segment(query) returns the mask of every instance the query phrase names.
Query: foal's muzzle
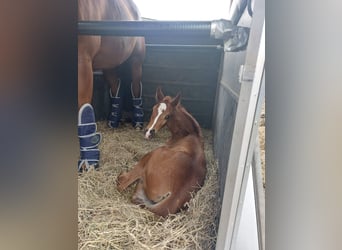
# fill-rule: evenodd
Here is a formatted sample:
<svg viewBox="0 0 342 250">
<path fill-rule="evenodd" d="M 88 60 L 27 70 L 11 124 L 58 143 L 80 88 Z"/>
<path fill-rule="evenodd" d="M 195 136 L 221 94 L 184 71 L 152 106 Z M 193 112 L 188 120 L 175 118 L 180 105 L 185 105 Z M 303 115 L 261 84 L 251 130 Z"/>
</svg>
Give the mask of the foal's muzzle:
<svg viewBox="0 0 342 250">
<path fill-rule="evenodd" d="M 145 138 L 147 139 L 151 139 L 155 134 L 155 129 L 145 129 Z"/>
</svg>

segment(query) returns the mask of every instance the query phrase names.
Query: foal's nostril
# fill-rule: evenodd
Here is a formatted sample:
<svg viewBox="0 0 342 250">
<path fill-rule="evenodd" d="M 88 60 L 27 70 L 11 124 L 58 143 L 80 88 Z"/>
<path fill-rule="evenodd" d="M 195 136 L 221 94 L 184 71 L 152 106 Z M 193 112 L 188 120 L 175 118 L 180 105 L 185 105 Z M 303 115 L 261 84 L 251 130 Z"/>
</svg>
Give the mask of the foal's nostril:
<svg viewBox="0 0 342 250">
<path fill-rule="evenodd" d="M 155 129 L 152 129 L 150 132 L 151 136 L 154 136 L 155 134 Z"/>
</svg>

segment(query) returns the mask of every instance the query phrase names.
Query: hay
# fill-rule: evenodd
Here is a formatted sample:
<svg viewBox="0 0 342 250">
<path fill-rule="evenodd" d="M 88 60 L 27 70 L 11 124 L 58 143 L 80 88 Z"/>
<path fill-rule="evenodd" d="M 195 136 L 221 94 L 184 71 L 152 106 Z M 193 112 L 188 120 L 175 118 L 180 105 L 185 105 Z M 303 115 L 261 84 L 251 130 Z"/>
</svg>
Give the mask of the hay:
<svg viewBox="0 0 342 250">
<path fill-rule="evenodd" d="M 78 179 L 78 237 L 79 249 L 207 249 L 215 249 L 220 204 L 218 200 L 218 188 L 217 165 L 212 152 L 212 136 L 210 131 L 202 130 L 205 140 L 205 149 L 208 171 L 204 186 L 189 202 L 189 209 L 175 215 L 171 215 L 164 219 L 155 215 L 147 210 L 138 207 L 130 202 L 131 197 L 134 190 L 134 184 L 121 194 L 116 188 L 116 180 L 120 172 L 129 170 L 143 155 L 165 142 L 170 134 L 165 128 L 158 133 L 157 137 L 150 141 L 144 140 L 142 132 L 133 130 L 129 124 L 115 130 L 107 129 L 105 122 L 99 122 L 98 127 L 103 136 L 103 140 L 100 146 L 101 152 L 101 168 L 97 171 L 93 171 L 80 175 Z"/>
<path fill-rule="evenodd" d="M 265 152 L 265 129 L 266 131 L 265 124 L 266 115 L 265 108 L 265 102 L 263 102 L 262 107 L 260 118 L 259 128 L 258 131 L 259 139 L 260 153 L 262 177 L 263 186 L 265 189 L 266 185 L 266 171 Z"/>
</svg>

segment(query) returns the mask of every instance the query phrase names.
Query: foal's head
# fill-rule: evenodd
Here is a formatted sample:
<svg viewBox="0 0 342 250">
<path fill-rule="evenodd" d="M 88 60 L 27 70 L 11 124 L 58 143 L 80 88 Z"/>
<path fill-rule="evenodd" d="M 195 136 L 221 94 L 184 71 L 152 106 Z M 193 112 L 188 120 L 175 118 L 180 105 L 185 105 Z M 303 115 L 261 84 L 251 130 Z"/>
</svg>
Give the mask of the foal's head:
<svg viewBox="0 0 342 250">
<path fill-rule="evenodd" d="M 147 139 L 151 139 L 157 131 L 158 131 L 167 124 L 169 120 L 172 115 L 175 108 L 179 103 L 180 101 L 180 93 L 178 93 L 176 97 L 172 98 L 169 96 L 164 96 L 164 95 L 159 87 L 158 87 L 156 92 L 156 96 L 155 96 L 157 104 L 153 107 L 153 109 L 150 120 L 146 128 L 145 133 L 145 138 Z"/>
</svg>

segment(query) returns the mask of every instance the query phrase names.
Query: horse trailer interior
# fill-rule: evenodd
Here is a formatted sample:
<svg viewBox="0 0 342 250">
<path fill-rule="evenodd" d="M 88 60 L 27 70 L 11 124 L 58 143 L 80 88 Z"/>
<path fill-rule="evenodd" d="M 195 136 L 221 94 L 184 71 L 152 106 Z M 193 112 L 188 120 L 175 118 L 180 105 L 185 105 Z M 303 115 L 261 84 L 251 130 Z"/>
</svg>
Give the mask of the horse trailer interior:
<svg viewBox="0 0 342 250">
<path fill-rule="evenodd" d="M 182 104 L 197 120 L 201 127 L 211 129 L 213 133 L 213 150 L 218 162 L 219 174 L 219 193 L 221 208 L 216 245 L 216 249 L 265 249 L 264 189 L 261 179 L 260 155 L 257 132 L 264 95 L 265 75 L 264 69 L 265 57 L 265 0 L 233 0 L 230 11 L 230 19 L 205 22 L 170 22 L 151 20 L 137 21 L 135 26 L 127 31 L 125 22 L 109 22 L 103 25 L 90 22 L 79 22 L 79 35 L 100 34 L 111 35 L 146 36 L 146 56 L 143 68 L 143 95 L 145 119 L 148 119 L 155 101 L 155 89 L 160 85 L 165 93 L 175 96 L 178 92 L 182 92 Z M 97 120 L 104 120 L 109 112 L 109 100 L 108 89 L 103 80 L 101 72 L 95 72 L 94 77 L 94 90 L 93 103 Z M 130 81 L 128 76 L 122 81 Z"/>
</svg>

